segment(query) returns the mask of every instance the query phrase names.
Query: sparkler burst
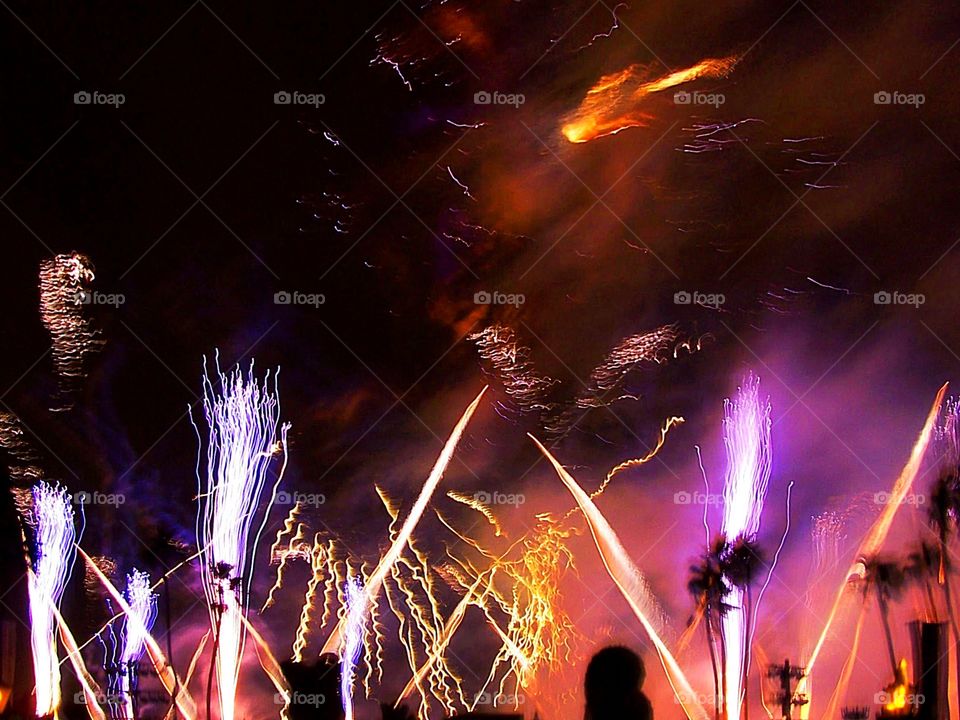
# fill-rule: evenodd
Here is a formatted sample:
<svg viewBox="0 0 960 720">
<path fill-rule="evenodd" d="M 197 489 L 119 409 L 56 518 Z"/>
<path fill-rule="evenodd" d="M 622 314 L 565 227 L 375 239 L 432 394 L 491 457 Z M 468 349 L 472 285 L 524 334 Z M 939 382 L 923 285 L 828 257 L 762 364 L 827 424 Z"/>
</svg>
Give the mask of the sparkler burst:
<svg viewBox="0 0 960 720">
<path fill-rule="evenodd" d="M 723 495 L 724 501 L 721 531 L 724 537 L 735 543 L 741 541 L 752 542 L 758 533 L 771 470 L 771 426 L 769 402 L 759 397 L 760 383 L 758 378 L 750 374 L 739 389 L 736 400 L 726 400 L 723 433 L 727 461 Z M 726 643 L 723 701 L 727 719 L 740 718 L 745 699 L 745 684 L 750 661 L 749 634 L 749 608 L 747 604 L 750 577 L 745 584 L 727 575 L 728 591 L 722 602 L 728 607 L 722 618 L 723 635 Z"/>
<path fill-rule="evenodd" d="M 60 254 L 41 262 L 39 278 L 41 319 L 52 339 L 52 358 L 60 381 L 61 401 L 62 405 L 56 409 L 65 410 L 73 406 L 67 397 L 78 388 L 79 381 L 83 378 L 88 357 L 103 345 L 98 332 L 84 309 L 90 295 L 90 284 L 94 279 L 94 268 L 88 257 L 76 252 L 68 254 Z"/>
<path fill-rule="evenodd" d="M 218 694 L 221 720 L 234 720 L 237 682 L 246 636 L 244 622 L 248 611 L 249 591 L 257 545 L 286 465 L 288 424 L 279 425 L 279 398 L 277 390 L 277 372 L 271 377 L 269 371 L 262 382 L 253 376 L 253 361 L 245 374 L 237 367 L 225 374 L 216 366 L 217 388 L 211 381 L 204 362 L 204 414 L 209 427 L 206 448 L 206 472 L 201 476 L 198 459 L 199 509 L 197 527 L 198 546 L 202 547 L 200 568 L 213 631 Z M 283 457 L 272 484 L 259 527 L 255 523 L 272 461 L 277 454 Z"/>
<path fill-rule="evenodd" d="M 345 596 L 345 610 L 347 619 L 343 635 L 343 647 L 341 653 L 341 698 L 345 720 L 353 720 L 354 715 L 353 692 L 357 664 L 362 653 L 366 618 L 363 599 L 364 592 L 362 582 L 355 576 L 351 576 L 346 583 Z"/>
<path fill-rule="evenodd" d="M 41 481 L 32 487 L 32 503 L 26 515 L 22 517 L 25 527 L 25 539 L 28 549 L 28 591 L 31 626 L 31 639 L 36 687 L 36 713 L 38 717 L 53 715 L 60 707 L 60 670 L 54 633 L 59 604 L 75 558 L 74 545 L 77 535 L 71 499 L 65 488 Z"/>
</svg>

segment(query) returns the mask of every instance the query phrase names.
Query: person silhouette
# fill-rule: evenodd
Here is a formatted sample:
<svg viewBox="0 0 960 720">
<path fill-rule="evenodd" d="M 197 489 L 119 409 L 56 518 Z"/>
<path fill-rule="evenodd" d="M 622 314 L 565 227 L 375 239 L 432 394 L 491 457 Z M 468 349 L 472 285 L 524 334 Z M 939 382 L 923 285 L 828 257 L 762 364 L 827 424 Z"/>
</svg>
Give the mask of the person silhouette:
<svg viewBox="0 0 960 720">
<path fill-rule="evenodd" d="M 622 646 L 612 646 L 601 649 L 591 658 L 586 671 L 584 685 L 586 704 L 584 720 L 653 720 L 652 705 L 641 689 L 645 678 L 645 669 L 642 659 L 630 649 Z"/>
</svg>

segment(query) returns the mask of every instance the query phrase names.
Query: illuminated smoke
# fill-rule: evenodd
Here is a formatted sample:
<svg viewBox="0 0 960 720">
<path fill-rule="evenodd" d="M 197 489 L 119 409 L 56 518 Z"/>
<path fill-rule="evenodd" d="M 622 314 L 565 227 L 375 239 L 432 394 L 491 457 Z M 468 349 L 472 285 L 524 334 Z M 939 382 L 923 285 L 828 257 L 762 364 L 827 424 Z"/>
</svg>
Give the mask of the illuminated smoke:
<svg viewBox="0 0 960 720">
<path fill-rule="evenodd" d="M 363 584 L 358 578 L 352 577 L 347 581 L 345 591 L 346 598 L 345 608 L 347 620 L 343 631 L 343 647 L 340 654 L 341 660 L 341 697 L 345 720 L 353 720 L 353 688 L 356 671 L 356 666 L 362 653 L 366 619 Z"/>
<path fill-rule="evenodd" d="M 76 534 L 71 498 L 63 487 L 42 481 L 33 486 L 31 506 L 24 518 L 29 563 L 28 586 L 31 638 L 36 686 L 36 715 L 40 717 L 54 714 L 60 706 L 60 671 L 54 634 L 56 613 L 73 565 Z"/>
<path fill-rule="evenodd" d="M 206 456 L 206 471 L 201 478 L 198 462 L 199 506 L 197 533 L 201 556 L 200 567 L 213 630 L 219 704 L 221 720 L 234 720 L 237 681 L 246 635 L 243 621 L 246 617 L 256 548 L 286 464 L 286 437 L 289 425 L 284 423 L 278 430 L 279 402 L 275 372 L 272 384 L 269 370 L 262 383 L 253 376 L 253 362 L 245 375 L 238 367 L 225 375 L 216 367 L 219 392 L 210 379 L 204 362 L 204 412 L 209 428 Z M 272 460 L 278 453 L 284 459 L 273 481 L 259 527 L 254 524 Z"/>
<path fill-rule="evenodd" d="M 601 137 L 614 134 L 631 127 L 643 127 L 648 125 L 654 117 L 648 109 L 644 109 L 644 101 L 651 96 L 700 78 L 725 78 L 732 70 L 739 58 L 733 56 L 723 58 L 707 59 L 687 68 L 675 71 L 654 79 L 649 79 L 649 69 L 639 65 L 631 65 L 615 73 L 602 76 L 588 92 L 577 109 L 564 120 L 560 131 L 570 143 L 581 143 Z"/>
<path fill-rule="evenodd" d="M 741 539 L 752 541 L 758 532 L 771 469 L 770 404 L 759 397 L 759 379 L 751 374 L 739 389 L 736 400 L 726 400 L 723 432 L 727 462 L 723 496 L 724 500 L 721 532 L 731 543 Z M 727 608 L 721 619 L 726 648 L 724 673 L 725 685 L 723 696 L 727 719 L 739 718 L 745 691 L 744 684 L 750 660 L 748 617 L 749 608 L 745 606 L 745 588 L 739 587 L 728 579 L 729 593 L 722 599 Z"/>
<path fill-rule="evenodd" d="M 7 468 L 11 479 L 15 484 L 19 483 L 30 484 L 42 479 L 43 474 L 42 470 L 38 465 L 38 459 L 35 449 L 27 439 L 22 423 L 18 417 L 12 413 L 0 410 L 0 449 L 4 450 L 9 456 Z"/>
<path fill-rule="evenodd" d="M 42 261 L 39 275 L 41 319 L 52 340 L 52 357 L 59 380 L 61 406 L 57 410 L 67 410 L 73 405 L 67 398 L 78 386 L 85 373 L 86 359 L 103 345 L 91 320 L 85 312 L 85 304 L 90 298 L 90 284 L 95 277 L 93 265 L 87 256 L 74 252 L 69 254 L 59 254 L 50 259 Z"/>
<path fill-rule="evenodd" d="M 553 405 L 546 402 L 545 398 L 551 388 L 558 384 L 558 380 L 537 374 L 530 359 L 531 348 L 520 343 L 514 330 L 507 326 L 495 324 L 469 336 L 468 339 L 476 343 L 481 359 L 488 364 L 497 378 L 502 384 L 505 392 L 520 413 L 527 413 L 552 410 Z M 502 412 L 502 406 L 498 403 L 498 413 Z"/>
</svg>

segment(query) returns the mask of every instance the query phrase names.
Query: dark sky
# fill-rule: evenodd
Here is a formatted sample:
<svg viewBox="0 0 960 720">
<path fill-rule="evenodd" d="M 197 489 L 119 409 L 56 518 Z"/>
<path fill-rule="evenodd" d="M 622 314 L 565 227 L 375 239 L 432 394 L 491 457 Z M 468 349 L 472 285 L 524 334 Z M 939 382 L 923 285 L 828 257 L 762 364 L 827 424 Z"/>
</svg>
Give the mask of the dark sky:
<svg viewBox="0 0 960 720">
<path fill-rule="evenodd" d="M 958 323 L 960 136 L 957 108 L 960 8 L 935 2 L 602 2 L 250 3 L 7 3 L 0 10 L 0 43 L 6 60 L 0 85 L 0 235 L 2 243 L 0 402 L 26 425 L 49 476 L 77 489 L 124 492 L 131 498 L 120 513 L 92 514 L 84 543 L 93 551 L 162 571 L 165 537 L 193 543 L 196 437 L 184 411 L 198 399 L 203 357 L 219 349 L 223 366 L 255 357 L 259 369 L 280 366 L 282 416 L 293 423 L 286 487 L 327 494 L 326 527 L 373 558 L 386 538 L 374 482 L 406 501 L 414 496 L 459 413 L 487 381 L 493 386 L 446 481 L 451 487 L 525 492 L 527 522 L 541 507 L 562 511 L 570 502 L 524 433 L 543 434 L 543 418 L 511 403 L 467 336 L 498 321 L 514 328 L 538 373 L 558 379 L 549 401 L 568 405 L 620 340 L 671 323 L 702 349 L 630 372 L 621 390 L 638 398 L 588 412 L 556 445 L 557 456 L 593 488 L 613 464 L 642 453 L 670 414 L 687 418 L 648 475 L 625 476 L 608 511 L 621 522 L 632 549 L 654 542 L 669 525 L 677 548 L 645 570 L 679 628 L 690 611 L 683 575 L 701 537 L 694 511 L 669 524 L 658 510 L 678 489 L 700 487 L 693 447 L 702 444 L 711 477 L 722 475 L 721 407 L 747 370 L 758 372 L 773 404 L 775 464 L 766 541 L 778 540 L 785 487 L 794 480 L 795 522 L 787 549 L 799 577 L 807 571 L 810 516 L 861 492 L 887 488 L 902 465 L 936 390 L 960 368 Z M 38 308 L 37 276 L 41 260 L 76 249 L 96 265 L 96 290 L 124 295 L 123 306 L 90 308 L 106 345 L 91 361 L 71 412 L 51 413 L 58 384 Z M 708 58 L 739 56 L 728 77 L 698 80 L 684 88 L 724 95 L 719 107 L 674 104 L 670 90 L 644 101 L 645 125 L 581 144 L 567 143 L 559 129 L 599 78 L 631 66 L 647 81 Z M 520 307 L 476 305 L 478 290 L 524 294 Z M 679 290 L 725 296 L 720 309 L 675 304 Z M 792 652 L 811 638 L 797 617 L 773 652 Z M 76 105 L 75 92 L 122 93 L 121 107 Z M 520 107 L 476 105 L 475 92 L 522 93 Z M 275 305 L 281 291 L 324 294 L 321 307 Z M 275 105 L 279 91 L 323 94 L 319 107 Z M 921 307 L 875 304 L 876 292 L 921 293 Z M 922 106 L 877 105 L 875 92 L 923 94 Z M 576 549 L 603 584 L 593 548 L 585 539 Z M 609 599 L 611 614 L 631 623 L 627 610 Z M 280 646 L 290 641 L 287 625 L 272 629 Z M 83 599 L 75 591 L 66 602 L 79 613 Z M 720 149 L 693 154 L 706 141 Z"/>
</svg>

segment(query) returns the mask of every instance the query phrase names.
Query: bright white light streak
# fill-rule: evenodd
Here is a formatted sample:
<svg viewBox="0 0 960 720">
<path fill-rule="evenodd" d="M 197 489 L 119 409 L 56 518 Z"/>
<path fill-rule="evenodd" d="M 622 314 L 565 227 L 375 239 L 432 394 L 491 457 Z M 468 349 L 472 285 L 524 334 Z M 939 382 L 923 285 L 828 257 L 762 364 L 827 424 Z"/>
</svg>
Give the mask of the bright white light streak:
<svg viewBox="0 0 960 720">
<path fill-rule="evenodd" d="M 276 373 L 271 377 L 269 370 L 262 383 L 253 375 L 253 361 L 245 374 L 237 367 L 227 373 L 221 372 L 216 354 L 216 388 L 212 382 L 204 358 L 203 405 L 208 427 L 205 476 L 201 477 L 198 458 L 198 545 L 206 549 L 201 555 L 200 569 L 215 638 L 218 697 L 221 720 L 234 720 L 237 682 L 246 638 L 245 620 L 247 615 L 255 552 L 286 465 L 286 438 L 289 424 L 279 425 L 279 399 Z M 259 525 L 251 537 L 271 462 L 275 454 L 282 454 L 282 464 L 275 478 Z"/>
<path fill-rule="evenodd" d="M 356 667 L 363 649 L 366 616 L 363 585 L 359 577 L 349 577 L 345 589 L 346 607 L 346 622 L 343 634 L 343 646 L 341 650 L 341 698 L 345 720 L 354 720 L 353 689 Z"/>
<path fill-rule="evenodd" d="M 76 539 L 75 518 L 70 496 L 64 488 L 41 481 L 32 488 L 32 504 L 28 517 L 24 518 L 32 533 L 29 562 L 31 571 L 28 575 L 28 593 L 31 624 L 31 640 L 36 688 L 36 716 L 41 717 L 55 714 L 60 705 L 60 671 L 54 634 L 56 613 L 75 558 L 74 545 Z"/>
</svg>

